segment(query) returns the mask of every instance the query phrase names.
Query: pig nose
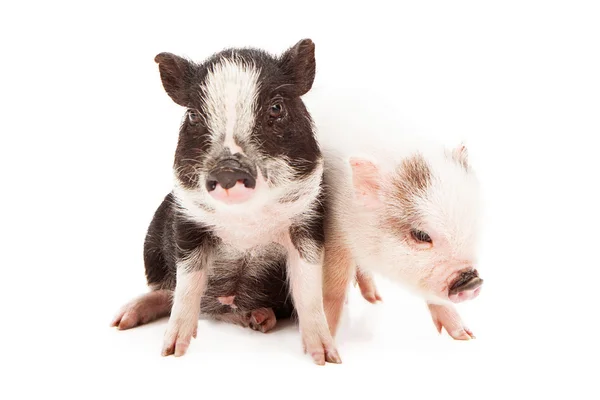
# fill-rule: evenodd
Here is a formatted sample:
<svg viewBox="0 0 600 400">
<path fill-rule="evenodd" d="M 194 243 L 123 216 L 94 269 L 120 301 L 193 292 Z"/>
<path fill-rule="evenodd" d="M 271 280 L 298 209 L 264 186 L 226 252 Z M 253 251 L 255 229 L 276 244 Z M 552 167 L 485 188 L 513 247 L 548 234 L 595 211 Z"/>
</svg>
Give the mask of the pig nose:
<svg viewBox="0 0 600 400">
<path fill-rule="evenodd" d="M 479 278 L 477 270 L 473 269 L 468 269 L 462 271 L 457 279 L 452 284 L 449 289 L 449 295 L 455 295 L 464 292 L 473 291 L 481 286 L 484 281 L 480 278 Z"/>
<path fill-rule="evenodd" d="M 256 185 L 256 180 L 247 172 L 238 168 L 226 166 L 218 169 L 209 173 L 206 183 L 207 190 L 210 192 L 216 189 L 217 185 L 219 185 L 224 189 L 231 189 L 239 182 L 243 184 L 246 188 L 254 189 Z"/>
</svg>

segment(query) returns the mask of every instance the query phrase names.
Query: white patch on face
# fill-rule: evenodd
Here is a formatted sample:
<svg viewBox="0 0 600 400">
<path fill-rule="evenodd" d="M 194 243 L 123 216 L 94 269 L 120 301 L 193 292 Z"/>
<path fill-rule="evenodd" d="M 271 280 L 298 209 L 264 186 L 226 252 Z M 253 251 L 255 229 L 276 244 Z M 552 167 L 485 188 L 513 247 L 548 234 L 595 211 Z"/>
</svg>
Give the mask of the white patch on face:
<svg viewBox="0 0 600 400">
<path fill-rule="evenodd" d="M 478 181 L 474 173 L 468 172 L 459 164 L 442 156 L 440 151 L 429 157 L 431 167 L 434 173 L 434 178 L 429 186 L 427 195 L 419 206 L 426 217 L 423 223 L 432 228 L 443 244 L 443 250 L 452 255 L 457 261 L 468 260 L 474 261 L 479 234 L 480 202 Z M 440 246 L 436 250 L 441 251 Z"/>
<path fill-rule="evenodd" d="M 212 135 L 213 141 L 222 141 L 232 154 L 243 153 L 242 148 L 238 144 L 250 135 L 254 126 L 257 96 L 259 89 L 258 77 L 260 72 L 256 67 L 236 58 L 223 60 L 217 64 L 209 71 L 203 88 L 204 96 L 204 103 L 203 110 L 208 128 Z"/>
<path fill-rule="evenodd" d="M 310 215 L 317 205 L 316 201 L 322 188 L 320 184 L 323 171 L 323 161 L 321 158 L 312 173 L 303 179 L 289 180 L 283 175 L 276 177 L 271 175 L 266 182 L 259 171 L 257 182 L 256 194 L 245 203 L 227 205 L 214 199 L 204 190 L 188 190 L 174 174 L 174 185 L 173 192 L 177 205 L 187 218 L 205 225 L 211 226 L 217 235 L 227 243 L 234 244 L 241 249 L 271 242 L 275 240 L 288 230 L 293 220 Z M 269 168 L 279 167 L 281 173 L 285 168 L 285 161 L 271 160 L 273 164 Z M 276 187 L 269 187 L 272 178 L 278 180 Z M 210 210 L 206 209 L 200 205 L 208 206 Z M 291 200 L 282 202 L 282 198 Z"/>
</svg>

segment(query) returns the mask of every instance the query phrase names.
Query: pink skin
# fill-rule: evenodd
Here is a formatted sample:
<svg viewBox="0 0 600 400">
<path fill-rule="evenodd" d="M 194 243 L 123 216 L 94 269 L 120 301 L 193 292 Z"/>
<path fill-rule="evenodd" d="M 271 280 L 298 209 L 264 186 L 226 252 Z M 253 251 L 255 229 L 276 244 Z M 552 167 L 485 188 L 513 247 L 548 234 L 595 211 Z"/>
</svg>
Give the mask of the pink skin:
<svg viewBox="0 0 600 400">
<path fill-rule="evenodd" d="M 253 330 L 260 331 L 266 333 L 274 328 L 276 324 L 276 317 L 272 308 L 263 308 L 252 311 L 250 319 L 249 325 Z"/>
<path fill-rule="evenodd" d="M 457 262 L 445 262 L 434 265 L 433 268 L 426 272 L 425 276 L 421 278 L 421 286 L 425 291 L 435 293 L 436 296 L 444 300 L 449 300 L 454 303 L 458 303 L 469 300 L 475 299 L 479 294 L 481 290 L 481 286 L 470 290 L 463 291 L 449 295 L 448 293 L 449 289 L 456 280 L 461 272 L 469 268 L 465 263 Z"/>
<path fill-rule="evenodd" d="M 165 290 L 156 290 L 145 294 L 133 300 L 125 305 L 121 309 L 111 322 L 111 327 L 116 327 L 120 330 L 124 330 L 133 328 L 137 326 L 145 324 L 159 318 L 169 315 L 171 308 L 171 300 L 172 292 Z"/>
<path fill-rule="evenodd" d="M 218 183 L 215 189 L 209 192 L 210 196 L 219 201 L 229 205 L 241 204 L 250 200 L 255 193 L 268 189 L 268 186 L 260 171 L 258 171 L 258 175 L 256 179 L 256 183 L 254 188 L 246 188 L 242 181 L 238 181 L 236 185 L 229 189 L 223 189 Z"/>
<path fill-rule="evenodd" d="M 238 181 L 236 185 L 229 189 L 223 189 L 218 183 L 215 189 L 210 192 L 210 194 L 213 198 L 226 204 L 238 204 L 243 203 L 252 197 L 256 189 L 246 188 L 242 182 Z"/>
<path fill-rule="evenodd" d="M 402 201 L 414 201 L 413 207 L 424 208 L 426 212 L 405 216 L 403 224 L 409 221 L 411 229 L 417 229 L 427 233 L 432 241 L 423 241 L 413 237 L 408 229 L 401 229 L 395 239 L 402 250 L 395 253 L 391 248 L 382 249 L 383 257 L 391 266 L 400 259 L 407 265 L 402 271 L 402 279 L 418 287 L 423 294 L 430 298 L 434 297 L 450 304 L 444 305 L 428 304 L 434 322 L 438 330 L 445 328 L 451 337 L 461 340 L 474 338 L 472 332 L 464 326 L 459 315 L 450 302 L 455 303 L 474 299 L 480 294 L 481 286 L 449 294 L 450 289 L 457 280 L 462 272 L 473 268 L 475 261 L 472 257 L 471 238 L 469 230 L 462 232 L 460 225 L 456 226 L 446 223 L 444 213 L 436 213 L 438 204 L 426 196 L 416 200 L 408 197 Z M 381 209 L 386 203 L 380 200 L 386 197 L 388 205 L 398 201 L 397 192 L 386 192 L 391 188 L 397 191 L 398 185 L 380 185 L 386 180 L 381 177 L 378 167 L 368 160 L 351 158 L 350 163 L 357 207 L 361 208 L 366 212 L 371 212 L 376 216 L 389 214 L 388 210 Z M 466 150 L 463 145 L 456 152 L 455 156 L 462 164 L 466 164 Z M 417 179 L 407 183 L 408 190 L 418 192 L 417 188 L 410 188 L 420 184 Z"/>
<path fill-rule="evenodd" d="M 207 275 L 203 270 L 186 271 L 179 268 L 177 275 L 177 284 L 173 299 L 173 305 L 164 338 L 162 354 L 164 356 L 174 355 L 176 357 L 183 356 L 186 352 L 190 344 L 192 337 L 196 337 L 197 333 L 198 319 L 200 312 L 200 302 L 206 285 Z"/>
<path fill-rule="evenodd" d="M 452 294 L 448 294 L 449 289 L 456 280 L 461 272 L 467 268 L 461 263 L 444 263 L 436 265 L 433 269 L 422 282 L 422 287 L 429 292 L 433 291 L 439 299 L 448 300 L 455 304 L 474 299 L 478 296 L 483 286 L 481 286 L 471 289 L 469 289 Z M 448 273 L 449 270 L 453 272 Z"/>
<path fill-rule="evenodd" d="M 432 290 L 440 298 L 456 303 L 474 299 L 478 296 L 481 290 L 481 286 L 473 289 L 459 292 L 454 294 L 448 295 L 448 290 L 456 280 L 462 271 L 472 268 L 472 262 L 469 260 L 446 260 L 434 264 L 433 268 L 427 272 L 426 276 L 422 281 L 422 285 L 425 289 Z M 433 229 L 426 228 L 426 232 L 428 232 L 435 246 L 433 247 L 428 243 L 416 243 L 411 237 L 408 242 L 411 242 L 413 247 L 420 249 L 422 251 L 434 251 L 439 254 L 451 254 L 451 248 L 448 242 L 442 235 L 438 235 Z"/>
<path fill-rule="evenodd" d="M 459 303 L 464 301 L 471 300 L 477 297 L 481 289 L 481 286 L 473 290 L 470 290 L 462 291 L 456 294 L 450 295 L 449 298 L 453 303 Z"/>
<path fill-rule="evenodd" d="M 224 296 L 222 297 L 218 297 L 217 299 L 221 304 L 225 305 L 229 305 L 231 308 L 236 309 L 237 307 L 234 303 L 235 296 Z"/>
<path fill-rule="evenodd" d="M 382 298 L 377 289 L 373 278 L 370 274 L 357 270 L 356 277 L 355 286 L 358 285 L 361 291 L 361 293 L 364 299 L 373 304 L 375 304 L 379 301 L 382 301 Z M 348 301 L 347 296 L 345 301 L 346 305 Z"/>
<path fill-rule="evenodd" d="M 427 278 L 425 285 L 431 287 L 438 287 L 434 291 L 438 297 L 448 300 L 454 303 L 458 303 L 476 298 L 479 294 L 482 286 L 472 289 L 458 292 L 454 294 L 448 295 L 449 288 L 463 270 L 470 268 L 471 263 L 467 262 L 444 262 L 436 265 Z M 427 303 L 434 323 L 439 333 L 443 327 L 450 336 L 457 340 L 466 340 L 475 339 L 473 332 L 464 325 L 459 314 L 453 306 L 449 305 L 440 305 Z M 441 239 L 441 247 L 445 244 Z"/>
<path fill-rule="evenodd" d="M 441 333 L 442 326 L 451 337 L 457 340 L 465 340 L 476 339 L 472 332 L 465 326 L 455 308 L 450 305 L 439 305 L 428 303 L 428 306 L 434 323 L 439 333 Z"/>
<path fill-rule="evenodd" d="M 433 262 L 433 268 L 427 269 L 416 269 L 417 273 L 426 273 L 420 278 L 421 286 L 425 291 L 435 293 L 436 297 L 456 303 L 474 299 L 478 296 L 481 290 L 481 286 L 476 288 L 449 295 L 448 290 L 456 280 L 462 271 L 472 268 L 473 263 L 469 260 L 446 260 Z M 466 340 L 475 339 L 473 332 L 465 326 L 455 308 L 451 305 L 428 304 L 433 321 L 439 333 L 443 327 L 451 337 L 457 340 Z M 451 254 L 451 247 L 444 237 L 431 229 L 424 228 L 430 236 L 435 247 L 428 243 L 417 243 L 412 238 L 408 239 L 412 246 L 420 251 L 435 252 L 440 255 Z"/>
</svg>

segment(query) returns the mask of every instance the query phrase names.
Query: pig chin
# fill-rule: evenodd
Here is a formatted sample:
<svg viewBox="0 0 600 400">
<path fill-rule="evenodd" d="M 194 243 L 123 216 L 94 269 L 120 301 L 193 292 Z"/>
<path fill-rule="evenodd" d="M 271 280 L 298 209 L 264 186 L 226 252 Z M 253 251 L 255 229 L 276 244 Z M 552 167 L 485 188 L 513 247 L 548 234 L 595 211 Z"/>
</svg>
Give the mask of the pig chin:
<svg viewBox="0 0 600 400">
<path fill-rule="evenodd" d="M 217 201 L 226 204 L 230 205 L 239 204 L 243 203 L 247 201 L 254 195 L 255 189 L 245 187 L 242 182 L 238 182 L 235 186 L 225 189 L 219 186 L 209 193 L 212 198 Z"/>
</svg>

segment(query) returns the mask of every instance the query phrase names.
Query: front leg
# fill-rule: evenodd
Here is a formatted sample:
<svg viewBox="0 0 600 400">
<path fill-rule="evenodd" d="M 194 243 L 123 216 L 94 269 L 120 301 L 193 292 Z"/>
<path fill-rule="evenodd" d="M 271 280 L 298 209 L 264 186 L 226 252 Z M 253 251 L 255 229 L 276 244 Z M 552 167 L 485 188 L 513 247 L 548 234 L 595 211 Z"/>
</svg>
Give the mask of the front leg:
<svg viewBox="0 0 600 400">
<path fill-rule="evenodd" d="M 457 340 L 465 340 L 474 339 L 475 337 L 471 331 L 466 327 L 456 309 L 451 305 L 442 305 L 427 303 L 434 323 L 439 333 L 441 333 L 442 326 L 451 337 Z"/>
<path fill-rule="evenodd" d="M 297 225 L 290 228 L 287 244 L 289 277 L 293 301 L 298 314 L 299 322 L 304 348 L 312 357 L 315 363 L 319 365 L 324 365 L 326 361 L 333 363 L 341 363 L 333 338 L 329 330 L 323 306 L 322 282 L 323 278 L 323 234 L 315 226 L 303 225 Z"/>
<path fill-rule="evenodd" d="M 191 342 L 191 338 L 196 336 L 198 321 L 200 313 L 200 301 L 205 290 L 207 278 L 204 270 L 200 269 L 194 269 L 190 270 L 188 265 L 184 263 L 179 263 L 177 267 L 177 278 L 173 306 L 164 339 L 162 354 L 164 356 L 173 355 L 177 357 L 184 355 Z"/>
<path fill-rule="evenodd" d="M 359 287 L 361 291 L 362 297 L 371 303 L 374 304 L 378 301 L 382 301 L 381 296 L 378 291 L 373 277 L 371 273 L 357 268 L 356 271 L 356 283 Z"/>
</svg>

